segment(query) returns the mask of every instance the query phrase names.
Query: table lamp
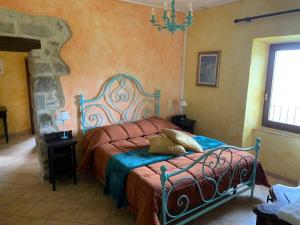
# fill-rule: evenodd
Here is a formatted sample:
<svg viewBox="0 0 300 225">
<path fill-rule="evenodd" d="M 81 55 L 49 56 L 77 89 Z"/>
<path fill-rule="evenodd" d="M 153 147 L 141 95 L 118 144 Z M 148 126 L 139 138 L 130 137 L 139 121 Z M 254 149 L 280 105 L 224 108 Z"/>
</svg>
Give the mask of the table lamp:
<svg viewBox="0 0 300 225">
<path fill-rule="evenodd" d="M 181 120 L 184 120 L 184 115 L 183 117 L 184 113 L 184 108 L 188 106 L 188 104 L 186 100 L 185 99 L 181 99 L 179 103 L 180 104 L 181 112 Z"/>
<path fill-rule="evenodd" d="M 63 124 L 63 130 L 64 132 L 62 137 L 60 138 L 64 139 L 66 139 L 69 137 L 66 134 L 65 127 L 64 123 L 65 121 L 70 119 L 70 116 L 68 112 L 64 111 L 61 111 L 57 113 L 57 117 L 56 118 L 57 120 L 62 122 Z"/>
</svg>

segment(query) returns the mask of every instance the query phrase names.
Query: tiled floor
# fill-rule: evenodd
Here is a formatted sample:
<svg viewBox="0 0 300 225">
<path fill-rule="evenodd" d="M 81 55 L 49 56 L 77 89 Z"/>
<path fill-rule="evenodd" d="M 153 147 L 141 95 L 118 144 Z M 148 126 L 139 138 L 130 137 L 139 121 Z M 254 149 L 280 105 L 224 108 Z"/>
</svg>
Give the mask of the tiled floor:
<svg viewBox="0 0 300 225">
<path fill-rule="evenodd" d="M 111 225 L 133 225 L 135 222 L 135 216 L 126 209 L 116 209 L 110 197 L 107 197 L 102 194 L 102 185 L 93 178 L 83 176 L 79 176 L 79 181 L 78 185 L 74 186 L 71 181 L 58 182 L 57 188 L 56 192 L 51 191 L 51 184 L 40 179 L 38 159 L 34 149 L 35 143 L 34 137 L 28 135 L 18 136 L 14 137 L 9 144 L 0 144 L 0 225 L 9 225 L 13 224 L 20 225 L 69 225 L 74 224 Z M 248 193 L 214 210 L 191 223 L 194 225 L 250 225 L 255 224 L 255 216 L 252 212 L 252 206 L 266 199 L 267 193 L 267 189 L 258 185 L 255 192 L 255 201 L 249 202 Z"/>
</svg>

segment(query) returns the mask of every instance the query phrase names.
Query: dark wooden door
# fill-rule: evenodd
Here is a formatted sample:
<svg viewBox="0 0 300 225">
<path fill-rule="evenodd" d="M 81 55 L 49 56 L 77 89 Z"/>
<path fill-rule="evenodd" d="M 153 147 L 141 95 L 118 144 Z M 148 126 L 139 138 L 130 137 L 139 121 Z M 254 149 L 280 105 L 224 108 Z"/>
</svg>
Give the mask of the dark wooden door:
<svg viewBox="0 0 300 225">
<path fill-rule="evenodd" d="M 29 72 L 28 60 L 26 57 L 25 59 L 26 74 L 27 84 L 28 95 L 29 103 L 30 116 L 31 124 L 31 130 L 32 134 L 34 134 L 34 130 L 36 129 L 34 129 L 33 114 L 32 100 L 31 85 L 31 76 Z"/>
</svg>

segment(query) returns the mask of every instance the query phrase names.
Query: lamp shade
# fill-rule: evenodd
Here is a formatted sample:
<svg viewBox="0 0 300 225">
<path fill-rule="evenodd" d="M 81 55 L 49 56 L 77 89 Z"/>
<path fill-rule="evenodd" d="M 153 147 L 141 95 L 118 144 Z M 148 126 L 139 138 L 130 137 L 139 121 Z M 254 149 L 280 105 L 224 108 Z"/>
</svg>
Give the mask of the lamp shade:
<svg viewBox="0 0 300 225">
<path fill-rule="evenodd" d="M 58 112 L 56 118 L 58 120 L 65 120 L 63 121 L 68 120 L 70 119 L 70 117 L 69 113 L 65 111 L 60 111 L 62 112 Z"/>
<path fill-rule="evenodd" d="M 180 103 L 180 107 L 187 107 L 188 105 L 187 101 L 185 99 L 181 99 L 179 105 Z"/>
</svg>

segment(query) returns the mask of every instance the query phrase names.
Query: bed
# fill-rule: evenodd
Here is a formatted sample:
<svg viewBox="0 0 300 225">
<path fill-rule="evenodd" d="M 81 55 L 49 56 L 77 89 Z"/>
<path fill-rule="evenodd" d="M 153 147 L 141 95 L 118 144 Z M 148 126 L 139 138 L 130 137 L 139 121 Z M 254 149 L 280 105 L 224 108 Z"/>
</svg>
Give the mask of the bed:
<svg viewBox="0 0 300 225">
<path fill-rule="evenodd" d="M 185 224 L 207 212 L 245 192 L 251 190 L 250 199 L 253 198 L 255 184 L 269 185 L 261 164 L 257 161 L 260 148 L 260 140 L 256 139 L 256 144 L 252 147 L 244 149 L 226 145 L 208 146 L 204 153 L 193 153 L 177 156 L 166 156 L 151 163 L 142 164 L 129 170 L 125 177 L 124 187 L 118 189 L 124 199 L 119 207 L 126 205 L 137 215 L 136 225 L 148 225 Z M 127 156 L 134 152 L 148 151 L 149 139 L 155 136 L 163 136 L 160 130 L 164 128 L 175 129 L 180 129 L 170 122 L 159 117 L 160 109 L 160 91 L 156 90 L 153 94 L 145 92 L 143 86 L 139 80 L 131 75 L 121 74 L 110 79 L 105 83 L 97 97 L 87 100 L 81 94 L 80 105 L 82 128 L 84 134 L 83 149 L 83 158 L 79 168 L 81 172 L 94 174 L 101 182 L 107 183 L 106 177 L 110 177 L 108 173 L 112 160 L 119 156 Z M 203 136 L 204 140 L 213 140 Z"/>
</svg>

